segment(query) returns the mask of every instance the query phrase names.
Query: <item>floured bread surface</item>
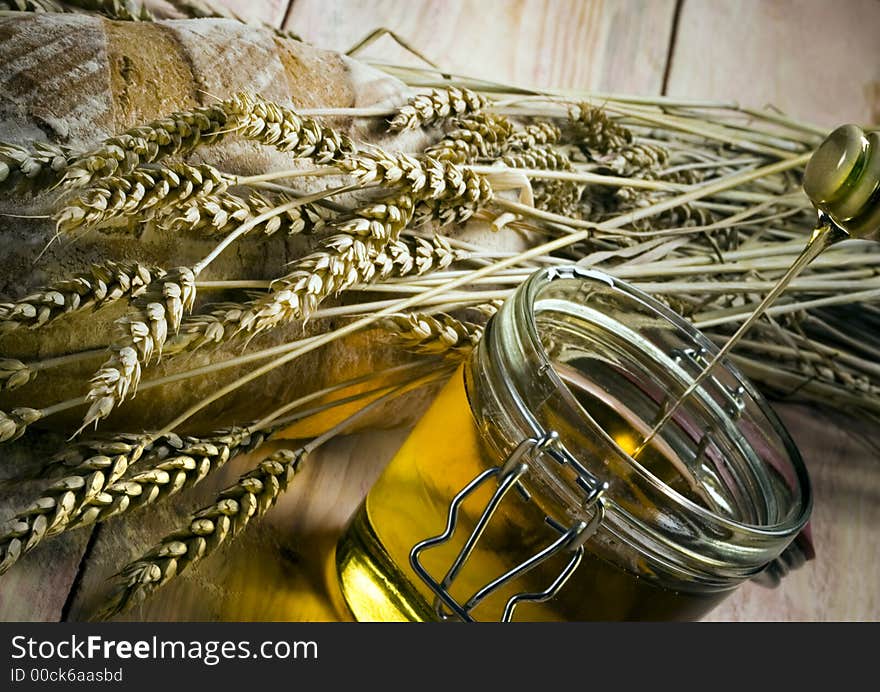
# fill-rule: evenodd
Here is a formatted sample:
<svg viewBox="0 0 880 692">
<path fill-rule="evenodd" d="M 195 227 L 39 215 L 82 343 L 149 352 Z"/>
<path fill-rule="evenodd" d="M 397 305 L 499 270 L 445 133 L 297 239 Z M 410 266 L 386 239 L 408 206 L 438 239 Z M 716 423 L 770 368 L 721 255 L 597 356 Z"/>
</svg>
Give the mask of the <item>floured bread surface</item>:
<svg viewBox="0 0 880 692">
<path fill-rule="evenodd" d="M 279 102 L 311 107 L 342 107 L 354 102 L 360 86 L 352 81 L 344 57 L 288 39 L 280 39 L 271 31 L 228 20 L 180 20 L 157 22 L 115 22 L 96 17 L 67 14 L 19 16 L 0 19 L 0 64 L 8 65 L 1 78 L 4 96 L 0 102 L 0 140 L 21 143 L 49 141 L 87 150 L 118 131 L 178 111 L 206 104 L 245 89 Z M 134 237 L 127 233 L 93 233 L 75 243 L 56 243 L 38 262 L 34 262 L 54 233 L 51 223 L 23 219 L 9 222 L 0 239 L 0 295 L 14 297 L 101 259 L 136 259 L 165 267 L 170 259 L 177 265 L 195 262 L 209 250 L 212 244 L 177 236 Z M 206 161 L 226 171 L 246 174 L 296 166 L 289 156 L 230 136 L 228 142 L 199 149 L 191 158 Z M 242 247 L 222 258 L 213 271 L 227 276 L 244 275 L 234 267 L 247 262 L 248 275 L 258 278 L 279 276 L 285 262 L 303 250 L 301 241 L 288 248 L 280 238 L 271 251 Z M 27 213 L 48 212 L 51 195 L 17 191 L 0 196 L 0 211 Z M 402 84 L 383 76 L 399 99 L 405 98 Z M 266 258 L 279 258 L 261 270 Z M 345 131 L 348 122 L 333 123 Z"/>
<path fill-rule="evenodd" d="M 115 22 L 96 17 L 67 14 L 0 17 L 0 140 L 18 143 L 49 141 L 85 150 L 125 128 L 247 90 L 299 108 L 402 103 L 408 96 L 404 84 L 343 56 L 276 35 L 273 31 L 228 20 L 203 19 L 151 22 Z M 5 218 L 0 236 L 0 300 L 10 300 L 104 260 L 135 260 L 168 268 L 194 263 L 206 255 L 216 243 L 172 234 L 93 231 L 74 241 L 56 241 L 45 250 L 55 231 L 48 219 Z M 200 428 L 216 426 L 217 421 L 243 423 L 289 399 L 408 358 L 372 333 L 342 342 L 298 360 L 222 401 L 194 424 Z M 113 320 L 121 311 L 109 309 L 94 314 L 66 316 L 37 331 L 19 330 L 0 339 L 0 354 L 26 361 L 71 353 L 106 344 Z M 139 429 L 159 424 L 247 370 L 230 368 L 215 375 L 153 390 L 125 403 L 104 428 Z M 315 239 L 274 237 L 239 243 L 222 254 L 203 274 L 203 279 L 270 279 L 284 274 L 287 262 L 307 252 Z M 89 378 L 104 360 L 104 355 L 72 366 L 48 371 L 17 391 L 2 394 L 1 411 L 22 405 L 40 407 L 86 393 Z M 297 166 L 288 155 L 233 137 L 219 144 L 199 148 L 190 159 L 206 161 L 225 171 L 248 174 Z M 49 214 L 52 193 L 34 193 L 23 187 L 0 192 L 0 213 Z M 242 343 L 163 363 L 147 372 L 156 376 L 241 354 Z M 371 137 L 385 145 L 414 149 L 424 144 L 417 133 L 401 144 L 385 139 L 375 127 L 339 119 L 333 125 L 357 138 Z M 264 347 L 303 337 L 302 325 L 291 325 L 260 336 L 251 347 Z M 81 410 L 48 419 L 45 424 L 69 426 L 83 414 Z M 327 324 L 314 324 L 309 329 L 327 328 Z"/>
</svg>

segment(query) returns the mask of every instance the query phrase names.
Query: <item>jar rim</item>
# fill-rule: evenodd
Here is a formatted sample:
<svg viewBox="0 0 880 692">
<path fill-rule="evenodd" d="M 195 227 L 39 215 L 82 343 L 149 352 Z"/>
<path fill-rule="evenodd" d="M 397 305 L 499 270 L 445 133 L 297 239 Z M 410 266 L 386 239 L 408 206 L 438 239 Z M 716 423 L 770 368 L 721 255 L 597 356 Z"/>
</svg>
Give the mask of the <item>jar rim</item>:
<svg viewBox="0 0 880 692">
<path fill-rule="evenodd" d="M 774 436 L 782 443 L 786 463 L 790 465 L 796 480 L 800 512 L 791 511 L 783 521 L 772 524 L 755 524 L 739 520 L 704 507 L 676 490 L 654 474 L 624 449 L 584 411 L 587 418 L 622 455 L 637 474 L 686 511 L 721 526 L 757 537 L 769 538 L 793 535 L 807 523 L 811 512 L 813 499 L 808 473 L 799 450 L 784 425 L 767 400 L 747 377 L 729 359 L 719 364 L 736 379 L 758 408 Z M 536 320 L 535 304 L 540 292 L 552 282 L 561 279 L 576 279 L 598 281 L 649 307 L 653 312 L 707 351 L 710 357 L 717 353 L 718 347 L 693 325 L 656 299 L 628 283 L 597 270 L 571 265 L 547 268 L 537 271 L 521 286 L 520 297 L 526 318 L 524 331 L 534 351 L 546 367 L 542 368 L 543 376 L 550 378 L 555 386 L 570 391 L 568 386 L 556 371 L 539 335 Z M 762 456 L 761 463 L 768 464 Z"/>
</svg>

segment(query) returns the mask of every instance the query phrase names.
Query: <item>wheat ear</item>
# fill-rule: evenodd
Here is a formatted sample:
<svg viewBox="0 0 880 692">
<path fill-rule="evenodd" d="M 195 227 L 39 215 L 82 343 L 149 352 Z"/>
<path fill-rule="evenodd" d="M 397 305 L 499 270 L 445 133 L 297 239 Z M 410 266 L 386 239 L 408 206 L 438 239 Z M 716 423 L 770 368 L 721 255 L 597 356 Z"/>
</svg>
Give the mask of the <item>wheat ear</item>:
<svg viewBox="0 0 880 692">
<path fill-rule="evenodd" d="M 175 494 L 181 490 L 198 484 L 210 473 L 222 467 L 231 459 L 254 450 L 266 440 L 269 434 L 240 427 L 234 427 L 206 437 L 189 437 L 182 439 L 174 435 L 169 435 L 153 443 L 147 456 L 142 460 L 141 465 L 157 462 L 145 470 L 125 476 L 107 486 L 105 491 L 89 500 L 82 508 L 79 514 L 71 520 L 67 528 L 74 529 L 87 525 L 105 521 L 118 515 L 141 508 Z"/>
<path fill-rule="evenodd" d="M 130 171 L 140 164 L 154 162 L 168 155 L 186 155 L 202 144 L 211 144 L 221 139 L 237 124 L 234 120 L 235 110 L 228 101 L 204 107 L 174 113 L 168 116 L 128 130 L 106 140 L 97 148 L 79 156 L 69 164 L 63 180 L 64 185 L 75 187 L 85 186 L 99 178 Z"/>
<path fill-rule="evenodd" d="M 141 456 L 148 443 L 148 438 L 144 436 L 117 447 L 118 451 L 111 456 L 99 452 L 85 459 L 72 474 L 50 484 L 36 501 L 9 521 L 5 530 L 0 536 L 0 574 L 4 573 L 22 556 L 34 548 L 45 538 L 61 533 L 89 502 L 104 492 L 109 485 L 117 481 Z"/>
<path fill-rule="evenodd" d="M 307 158 L 319 164 L 333 163 L 350 157 L 357 149 L 348 137 L 310 117 L 301 116 L 292 109 L 281 104 L 263 99 L 253 94 L 239 93 L 224 103 L 224 110 L 238 122 L 238 132 L 244 137 L 292 154 L 298 158 Z"/>
<path fill-rule="evenodd" d="M 157 228 L 176 233 L 187 232 L 210 238 L 226 237 L 247 221 L 291 200 L 286 195 L 279 195 L 274 202 L 253 191 L 247 201 L 225 191 L 221 194 L 211 194 L 188 200 L 184 203 L 163 209 L 154 219 Z M 329 213 L 317 204 L 308 203 L 288 210 L 281 215 L 273 216 L 255 227 L 249 233 L 257 232 L 268 236 L 283 231 L 288 235 L 320 231 L 324 226 Z"/>
<path fill-rule="evenodd" d="M 140 167 L 128 172 L 99 179 L 70 199 L 66 200 L 55 216 L 58 232 L 69 233 L 83 228 L 98 227 L 125 218 L 135 217 L 148 218 L 161 208 L 174 206 L 186 200 L 224 191 L 232 180 L 210 165 L 202 164 L 195 166 L 179 163 L 170 163 L 160 166 Z"/>
<path fill-rule="evenodd" d="M 28 426 L 41 419 L 44 415 L 41 410 L 25 407 L 21 407 L 8 412 L 0 411 L 0 443 L 10 442 L 17 439 L 23 435 Z"/>
<path fill-rule="evenodd" d="M 237 426 L 206 437 L 182 438 L 171 433 L 155 439 L 147 435 L 116 435 L 110 438 L 79 442 L 51 461 L 45 470 L 47 474 L 63 468 L 66 475 L 48 486 L 30 506 L 7 522 L 7 528 L 0 536 L 0 575 L 10 568 L 20 557 L 34 548 L 45 538 L 108 519 L 128 511 L 145 506 L 200 482 L 208 473 L 221 467 L 231 458 L 256 449 L 269 435 Z M 132 475 L 125 475 L 137 461 L 141 465 L 154 462 L 150 468 Z"/>
<path fill-rule="evenodd" d="M 494 198 L 494 192 L 488 180 L 474 171 L 447 164 L 449 176 L 448 184 L 445 193 L 441 196 L 420 201 L 416 208 L 412 226 L 417 227 L 437 220 L 441 227 L 453 223 L 463 223 L 469 219 Z"/>
<path fill-rule="evenodd" d="M 419 275 L 449 267 L 454 262 L 467 257 L 468 253 L 452 248 L 443 236 L 434 236 L 431 240 L 401 237 L 393 241 L 389 241 L 377 250 L 370 241 L 351 236 L 342 236 L 325 240 L 325 249 L 311 255 L 314 266 L 323 268 L 315 271 L 313 291 L 320 293 L 328 290 L 324 280 L 338 262 L 353 262 L 353 258 L 361 258 L 372 265 L 368 270 L 355 268 L 357 281 L 366 276 L 384 278 L 393 276 L 402 277 L 414 274 Z M 287 307 L 292 300 L 286 292 L 289 288 L 280 290 L 280 295 L 261 297 L 246 303 L 229 302 L 212 305 L 204 312 L 185 318 L 178 336 L 168 342 L 165 353 L 174 354 L 192 351 L 209 344 L 219 344 L 241 332 L 257 332 L 289 319 L 298 319 L 293 315 L 300 314 L 291 306 Z"/>
<path fill-rule="evenodd" d="M 355 212 L 352 219 L 340 223 L 339 227 L 354 232 L 337 234 L 323 241 L 319 250 L 294 262 L 292 272 L 274 282 L 277 287 L 269 294 L 256 300 L 248 311 L 241 315 L 240 329 L 252 333 L 271 328 L 283 322 L 307 318 L 326 297 L 340 292 L 356 283 L 369 281 L 376 275 L 378 258 L 380 262 L 379 268 L 386 263 L 380 257 L 389 240 L 395 240 L 413 217 L 413 201 L 409 195 L 404 194 L 380 203 L 367 205 Z"/>
<path fill-rule="evenodd" d="M 505 153 L 517 151 L 530 151 L 536 147 L 550 145 L 559 142 L 562 136 L 561 130 L 555 125 L 546 121 L 540 121 L 528 125 L 510 135 L 504 144 Z"/>
<path fill-rule="evenodd" d="M 429 94 L 420 94 L 414 97 L 401 107 L 389 123 L 389 130 L 395 132 L 416 129 L 425 125 L 435 124 L 451 117 L 462 116 L 481 111 L 489 105 L 490 101 L 485 97 L 468 89 L 463 89 L 452 87 L 444 90 L 434 89 Z"/>
<path fill-rule="evenodd" d="M 602 109 L 585 104 L 579 104 L 570 110 L 570 128 L 579 145 L 586 148 L 598 161 L 607 165 L 619 175 L 629 177 L 635 176 L 654 177 L 669 159 L 669 151 L 661 145 L 636 141 L 632 131 L 620 124 L 611 120 Z"/>
<path fill-rule="evenodd" d="M 29 181 L 36 181 L 41 179 L 51 182 L 58 180 L 63 174 L 73 157 L 72 149 L 66 146 L 45 142 L 35 142 L 31 148 L 7 142 L 0 142 L 0 184 L 19 182 L 23 179 Z"/>
<path fill-rule="evenodd" d="M 465 221 L 493 198 L 493 192 L 491 186 L 486 178 L 452 161 L 441 161 L 430 156 L 414 156 L 402 153 L 389 153 L 373 146 L 339 163 L 338 167 L 353 177 L 362 185 L 381 183 L 405 185 L 407 190 L 416 202 L 416 227 L 432 220 L 440 220 L 441 224 Z"/>
<path fill-rule="evenodd" d="M 593 152 L 603 154 L 622 149 L 633 141 L 633 134 L 628 128 L 612 120 L 605 111 L 586 103 L 582 103 L 572 107 L 569 111 L 569 120 L 568 125 L 574 139 L 581 145 Z"/>
<path fill-rule="evenodd" d="M 526 151 L 511 151 L 502 155 L 501 160 L 505 165 L 515 168 L 521 168 L 551 170 L 572 170 L 571 160 L 562 152 L 551 145 L 542 145 Z"/>
<path fill-rule="evenodd" d="M 52 0 L 4 0 L 0 5 L 0 9 L 9 9 L 15 11 L 41 13 L 50 13 L 63 12 L 67 11 L 60 1 Z"/>
<path fill-rule="evenodd" d="M 461 360 L 467 358 L 482 336 L 483 330 L 481 326 L 460 321 L 444 313 L 432 315 L 418 312 L 391 316 L 381 323 L 394 337 L 397 343 L 407 350 L 424 355 L 441 356 L 450 360 Z"/>
<path fill-rule="evenodd" d="M 62 182 L 69 187 L 82 187 L 108 176 L 118 176 L 131 171 L 143 164 L 152 163 L 170 155 L 183 156 L 190 153 L 201 144 L 213 144 L 234 131 L 247 138 L 292 153 L 297 157 L 311 159 L 318 163 L 328 163 L 344 159 L 354 153 L 355 147 L 347 136 L 323 125 L 313 118 L 301 117 L 292 109 L 243 91 L 224 101 L 205 107 L 174 113 L 169 116 L 126 131 L 106 140 L 97 148 L 78 157 L 69 164 Z"/>
<path fill-rule="evenodd" d="M 383 404 L 406 392 L 447 377 L 450 369 L 441 369 L 394 387 L 353 414 L 295 451 L 280 450 L 261 462 L 257 467 L 241 476 L 237 482 L 220 493 L 214 503 L 195 513 L 186 527 L 165 537 L 159 544 L 119 572 L 121 584 L 112 595 L 101 614 L 102 619 L 108 617 L 147 597 L 156 589 L 190 566 L 208 555 L 228 539 L 237 536 L 253 517 L 260 517 L 273 505 L 295 475 L 300 471 L 304 459 L 322 445 Z M 259 428 L 271 417 L 256 424 Z M 286 406 L 275 412 L 280 415 Z"/>
<path fill-rule="evenodd" d="M 127 398 L 135 395 L 140 378 L 142 366 L 149 364 L 153 357 L 160 357 L 169 335 L 177 332 L 185 313 L 191 311 L 196 295 L 195 275 L 189 267 L 180 267 L 168 272 L 148 287 L 145 293 L 136 300 L 127 314 L 117 320 L 115 324 L 116 333 L 109 358 L 91 379 L 91 386 L 86 396 L 89 407 L 80 430 L 108 416 L 116 406 Z"/>
<path fill-rule="evenodd" d="M 580 205 L 583 187 L 570 181 L 554 180 L 552 181 L 541 181 L 533 185 L 534 203 L 535 207 L 549 212 L 574 218 L 580 218 Z"/>
<path fill-rule="evenodd" d="M 167 536 L 139 559 L 123 568 L 119 574 L 121 584 L 110 599 L 101 616 L 109 617 L 148 597 L 153 591 L 213 552 L 229 539 L 236 537 L 254 517 L 259 518 L 274 505 L 279 495 L 301 469 L 306 453 L 303 449 L 295 452 L 286 449 L 277 451 L 260 463 L 256 468 L 240 477 L 236 483 L 222 491 L 215 502 L 193 514 L 187 526 Z"/>
<path fill-rule="evenodd" d="M 100 14 L 110 19 L 125 21 L 151 21 L 156 19 L 146 6 L 130 0 L 64 0 L 63 2 L 50 4 L 60 6 L 60 9 L 48 10 L 58 12 L 75 12 L 79 10 Z M 40 0 L 42 5 L 47 0 Z M 26 0 L 30 3 L 35 0 Z"/>
<path fill-rule="evenodd" d="M 553 180 L 551 181 L 538 181 L 533 183 L 534 206 L 549 212 L 576 217 L 580 214 L 580 203 L 583 190 L 583 186 L 570 181 Z M 567 155 L 557 149 L 551 144 L 543 144 L 529 150 L 512 150 L 501 157 L 502 162 L 513 168 L 531 168 L 547 170 L 572 170 L 572 165 Z"/>
<path fill-rule="evenodd" d="M 71 278 L 55 282 L 13 303 L 0 304 L 0 335 L 21 327 L 36 328 L 48 323 L 62 315 L 92 307 L 96 309 L 125 298 L 130 299 L 139 296 L 153 280 L 164 275 L 164 270 L 135 262 L 119 262 L 107 261 L 93 266 Z"/>
<path fill-rule="evenodd" d="M 0 391 L 11 391 L 26 384 L 36 376 L 36 371 L 23 362 L 16 359 L 6 358 L 0 358 Z"/>
<path fill-rule="evenodd" d="M 425 156 L 461 165 L 474 162 L 481 158 L 495 159 L 504 149 L 508 139 L 513 133 L 513 123 L 505 117 L 486 113 L 479 113 L 455 121 L 455 128 L 445 135 L 441 140 L 425 149 Z"/>
</svg>

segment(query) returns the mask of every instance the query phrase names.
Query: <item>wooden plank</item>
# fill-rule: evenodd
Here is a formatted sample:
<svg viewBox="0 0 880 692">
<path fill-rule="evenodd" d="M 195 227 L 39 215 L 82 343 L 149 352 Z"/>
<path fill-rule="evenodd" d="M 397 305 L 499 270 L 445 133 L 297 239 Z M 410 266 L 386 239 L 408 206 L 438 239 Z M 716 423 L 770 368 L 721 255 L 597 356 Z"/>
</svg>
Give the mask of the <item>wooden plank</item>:
<svg viewBox="0 0 880 692">
<path fill-rule="evenodd" d="M 877 30 L 880 25 L 880 4 L 874 0 L 851 0 L 841 3 L 829 3 L 822 0 L 776 0 L 772 2 L 742 2 L 735 0 L 684 0 L 669 76 L 668 93 L 675 96 L 702 96 L 710 98 L 737 99 L 744 105 L 760 108 L 770 104 L 792 115 L 830 128 L 845 122 L 880 123 L 880 44 L 877 40 Z"/>
<path fill-rule="evenodd" d="M 770 589 L 751 583 L 745 585 L 705 619 L 713 621 L 879 620 L 880 616 L 880 592 L 877 587 L 877 575 L 880 571 L 880 463 L 878 459 L 878 437 L 873 426 L 837 414 L 821 413 L 803 406 L 786 405 L 777 407 L 803 455 L 812 480 L 815 502 L 811 523 L 816 559 L 785 577 L 778 588 Z"/>
<path fill-rule="evenodd" d="M 664 72 L 674 10 L 674 0 L 621 0 L 610 2 L 599 0 L 478 0 L 431 0 L 414 3 L 407 0 L 376 0 L 354 3 L 343 0 L 294 0 L 286 27 L 319 46 L 345 51 L 376 27 L 392 29 L 445 69 L 474 76 L 528 86 L 578 87 L 589 89 L 659 93 Z M 420 62 L 384 38 L 382 44 L 370 49 L 363 55 L 411 65 Z"/>
<path fill-rule="evenodd" d="M 880 25 L 880 3 L 858 0 L 835 4 L 812 0 L 761 2 L 736 2 L 732 0 L 684 0 L 669 72 L 667 93 L 674 96 L 737 99 L 744 105 L 760 107 L 770 103 L 795 117 L 831 127 L 845 121 L 880 122 L 880 48 L 875 39 L 876 27 Z M 863 424 L 802 407 L 785 407 L 785 421 L 807 462 L 815 487 L 814 530 L 818 559 L 788 577 L 776 591 L 748 584 L 708 617 L 713 620 L 791 620 L 880 619 L 880 607 L 875 576 L 878 565 L 876 551 L 865 547 L 878 545 L 878 501 L 880 497 L 880 466 L 877 462 L 878 435 Z"/>
</svg>

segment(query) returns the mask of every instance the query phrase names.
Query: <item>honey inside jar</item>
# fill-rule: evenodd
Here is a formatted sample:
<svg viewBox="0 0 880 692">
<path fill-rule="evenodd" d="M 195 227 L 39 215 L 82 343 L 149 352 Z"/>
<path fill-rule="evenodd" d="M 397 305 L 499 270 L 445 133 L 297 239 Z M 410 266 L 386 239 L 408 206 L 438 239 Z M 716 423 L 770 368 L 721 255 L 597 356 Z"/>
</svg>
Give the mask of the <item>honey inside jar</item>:
<svg viewBox="0 0 880 692">
<path fill-rule="evenodd" d="M 467 401 L 461 369 L 449 381 L 371 491 L 337 551 L 337 567 L 347 603 L 359 620 L 436 620 L 431 604 L 434 598 L 408 565 L 410 549 L 420 540 L 441 531 L 451 496 L 493 461 L 480 441 Z M 710 609 L 721 596 L 717 594 L 675 592 L 653 585 L 636 574 L 614 567 L 589 553 L 557 598 L 543 604 L 523 604 L 516 613 L 519 619 L 543 621 L 576 620 L 645 620 L 694 619 Z M 511 564 L 530 558 L 553 534 L 541 530 L 544 518 L 537 506 L 514 497 L 501 505 L 483 536 L 479 552 L 474 554 L 451 591 L 464 599 L 509 568 Z M 565 564 L 562 555 L 496 595 L 475 613 L 481 619 L 499 619 L 504 602 L 515 591 L 540 591 L 547 587 Z M 441 575 L 461 547 L 466 530 L 454 540 L 424 557 L 429 570 Z M 488 487 L 462 509 L 462 525 L 474 525 L 492 488 Z M 620 436 L 635 434 L 620 427 Z"/>
<path fill-rule="evenodd" d="M 336 563 L 342 594 L 357 620 L 430 621 L 451 615 L 430 585 L 415 571 L 409 557 L 415 545 L 444 531 L 452 499 L 482 473 L 502 464 L 522 433 L 510 422 L 511 410 L 523 408 L 523 417 L 555 431 L 566 451 L 608 483 L 607 512 L 595 533 L 584 541 L 577 565 L 551 598 L 530 598 L 517 603 L 514 620 L 544 621 L 623 620 L 696 620 L 763 564 L 754 564 L 755 545 L 746 545 L 747 564 L 720 565 L 716 555 L 695 556 L 693 546 L 706 542 L 708 553 L 731 538 L 722 533 L 761 522 L 774 526 L 780 517 L 796 519 L 785 535 L 760 555 L 778 554 L 805 518 L 802 509 L 784 507 L 790 485 L 778 471 L 750 468 L 759 462 L 748 439 L 768 441 L 772 436 L 741 433 L 734 420 L 724 420 L 725 388 L 718 380 L 696 405 L 682 410 L 670 427 L 636 461 L 628 456 L 648 431 L 673 383 L 661 379 L 678 369 L 679 387 L 686 386 L 685 370 L 698 371 L 699 362 L 677 364 L 665 355 L 655 364 L 639 334 L 622 324 L 606 330 L 606 317 L 617 309 L 627 314 L 632 305 L 602 305 L 603 299 L 622 300 L 606 283 L 586 298 L 582 285 L 555 285 L 577 299 L 564 304 L 551 294 L 530 302 L 536 345 L 545 363 L 536 370 L 515 362 L 524 352 L 522 343 L 510 348 L 515 360 L 506 360 L 504 349 L 512 340 L 504 320 L 523 321 L 513 310 L 498 315 L 477 353 L 450 379 L 368 495 L 337 548 Z M 580 502 L 576 485 L 534 456 L 517 487 L 502 498 L 465 561 L 448 585 L 448 594 L 458 604 L 467 604 L 491 582 L 542 553 L 569 526 L 588 521 L 597 509 Z M 573 561 L 574 548 L 557 552 L 497 588 L 468 611 L 469 619 L 499 621 L 516 594 L 545 595 Z M 500 484 L 491 478 L 462 500 L 451 538 L 420 553 L 420 565 L 439 582 L 450 569 Z M 580 320 L 586 303 L 596 306 L 594 322 Z M 513 383 L 515 405 L 498 392 Z M 719 551 L 724 557 L 732 550 L 725 544 Z M 731 537 L 749 543 L 752 535 Z M 751 486 L 764 483 L 766 493 Z M 635 321 L 643 326 L 660 322 Z"/>
</svg>

